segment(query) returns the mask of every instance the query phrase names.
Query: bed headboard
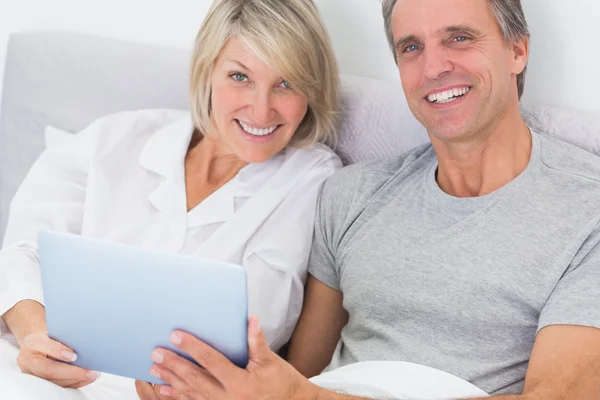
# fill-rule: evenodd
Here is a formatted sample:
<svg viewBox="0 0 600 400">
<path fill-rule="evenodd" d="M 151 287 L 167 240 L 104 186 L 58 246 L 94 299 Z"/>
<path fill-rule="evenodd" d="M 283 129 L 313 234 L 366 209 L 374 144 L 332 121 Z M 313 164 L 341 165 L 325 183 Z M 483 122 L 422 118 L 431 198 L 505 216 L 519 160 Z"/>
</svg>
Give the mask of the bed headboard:
<svg viewBox="0 0 600 400">
<path fill-rule="evenodd" d="M 14 33 L 9 41 L 2 107 L 0 111 L 0 242 L 4 233 L 10 201 L 30 167 L 45 148 L 44 131 L 47 126 L 53 126 L 73 133 L 77 132 L 99 117 L 120 111 L 163 108 L 188 109 L 188 91 L 187 87 L 189 55 L 187 51 L 154 45 L 135 43 L 83 34 L 54 32 Z M 401 151 L 415 146 L 427 140 L 424 129 L 414 118 L 407 107 L 400 83 L 348 75 L 342 78 L 343 117 L 339 129 L 343 136 L 337 149 L 346 163 L 375 158 L 384 154 L 392 147 Z M 370 132 L 366 137 L 358 137 L 362 132 Z M 403 135 L 391 134 L 400 129 Z"/>
<path fill-rule="evenodd" d="M 44 147 L 44 128 L 49 125 L 73 132 L 79 131 L 96 118 L 119 111 L 153 108 L 187 109 L 188 51 L 154 45 L 135 43 L 83 34 L 56 32 L 14 33 L 9 39 L 0 122 L 0 243 L 4 234 L 9 203 L 23 178 Z M 364 78 L 347 75 L 343 77 L 343 120 L 339 129 L 342 137 L 338 152 L 346 162 L 353 162 L 402 152 L 426 140 L 425 132 L 408 110 L 383 33 L 378 5 L 364 0 L 343 0 L 346 7 L 340 8 L 338 0 L 318 0 L 343 72 L 360 75 Z M 525 113 L 527 121 L 540 130 L 559 136 L 583 125 L 570 117 L 575 114 L 584 115 L 582 110 L 567 110 L 551 111 L 547 108 L 531 107 Z M 587 144 L 588 149 L 600 151 L 600 116 L 588 110 L 586 116 L 590 116 L 594 122 L 567 139 L 576 144 Z M 536 91 L 536 85 L 526 86 L 526 92 Z M 388 81 L 370 80 L 364 76 L 384 78 Z M 362 21 L 365 25 L 347 24 L 351 20 Z"/>
</svg>

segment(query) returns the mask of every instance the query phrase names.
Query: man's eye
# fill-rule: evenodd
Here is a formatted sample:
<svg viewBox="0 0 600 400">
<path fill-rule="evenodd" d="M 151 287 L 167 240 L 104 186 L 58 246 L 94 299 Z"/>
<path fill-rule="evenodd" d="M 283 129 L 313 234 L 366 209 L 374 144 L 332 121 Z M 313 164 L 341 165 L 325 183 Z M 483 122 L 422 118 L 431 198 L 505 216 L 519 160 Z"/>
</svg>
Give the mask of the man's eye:
<svg viewBox="0 0 600 400">
<path fill-rule="evenodd" d="M 406 47 L 405 48 L 403 52 L 406 53 L 415 51 L 419 49 L 419 46 L 414 44 Z"/>
<path fill-rule="evenodd" d="M 234 80 L 238 82 L 243 82 L 248 80 L 248 77 L 244 74 L 237 72 L 235 73 L 230 74 L 230 77 Z"/>
<path fill-rule="evenodd" d="M 469 38 L 465 36 L 458 36 L 453 39 L 453 40 L 457 42 L 463 42 L 469 40 Z"/>
<path fill-rule="evenodd" d="M 284 80 L 280 84 L 280 86 L 286 89 L 292 89 L 292 87 L 290 83 Z"/>
</svg>

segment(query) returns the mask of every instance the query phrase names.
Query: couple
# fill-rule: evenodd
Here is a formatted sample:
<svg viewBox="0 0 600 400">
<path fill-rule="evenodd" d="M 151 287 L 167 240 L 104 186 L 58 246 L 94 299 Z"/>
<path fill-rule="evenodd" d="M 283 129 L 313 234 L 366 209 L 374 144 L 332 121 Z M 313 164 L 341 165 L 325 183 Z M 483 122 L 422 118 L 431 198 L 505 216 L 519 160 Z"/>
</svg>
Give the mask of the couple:
<svg viewBox="0 0 600 400">
<path fill-rule="evenodd" d="M 46 227 L 200 256 L 210 247 L 212 256 L 243 264 L 248 271 L 250 312 L 249 335 L 250 364 L 241 370 L 205 344 L 184 332 L 173 332 L 171 342 L 202 364 L 202 370 L 167 350 L 154 350 L 152 372 L 171 386 L 135 383 L 141 400 L 168 399 L 361 399 L 320 388 L 306 379 L 323 371 L 369 360 L 407 361 L 440 369 L 470 382 L 500 399 L 592 399 L 600 396 L 600 246 L 600 161 L 592 154 L 529 130 L 520 115 L 519 105 L 529 51 L 528 29 L 519 0 L 383 0 L 385 28 L 412 113 L 427 128 L 431 143 L 391 160 L 341 168 L 336 155 L 319 143 L 332 133 L 338 98 L 338 78 L 334 58 L 314 4 L 306 0 L 218 0 L 213 6 L 199 33 L 191 74 L 192 122 L 175 112 L 146 112 L 109 117 L 91 125 L 70 145 L 44 153 L 14 198 L 0 268 L 11 284 L 2 283 L 0 313 L 21 346 L 18 362 L 21 370 L 67 387 L 83 387 L 98 377 L 96 373 L 53 361 L 73 359 L 71 350 L 47 338 L 37 269 L 35 234 Z M 250 235 L 219 251 L 213 235 L 247 223 L 238 212 L 251 205 L 263 216 Z M 272 190 L 273 201 L 263 207 L 249 203 L 255 193 Z M 277 190 L 281 178 L 296 182 L 289 191 Z M 286 362 L 275 353 L 291 338 Z"/>
</svg>

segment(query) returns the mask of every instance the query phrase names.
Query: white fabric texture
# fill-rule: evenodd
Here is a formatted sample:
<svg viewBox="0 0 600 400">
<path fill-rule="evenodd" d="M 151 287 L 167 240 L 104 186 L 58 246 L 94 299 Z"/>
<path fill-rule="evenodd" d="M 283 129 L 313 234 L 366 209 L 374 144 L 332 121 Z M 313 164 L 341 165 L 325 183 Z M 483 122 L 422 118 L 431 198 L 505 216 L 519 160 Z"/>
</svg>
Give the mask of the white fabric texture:
<svg viewBox="0 0 600 400">
<path fill-rule="evenodd" d="M 526 105 L 521 108 L 523 116 L 528 125 L 534 130 L 563 140 L 597 155 L 600 155 L 600 116 L 594 113 L 549 106 L 535 105 Z"/>
<path fill-rule="evenodd" d="M 316 200 L 322 182 L 341 165 L 338 157 L 325 146 L 317 145 L 304 150 L 286 149 L 265 163 L 247 165 L 230 181 L 189 212 L 186 203 L 184 161 L 192 131 L 191 117 L 184 111 L 158 110 L 116 114 L 99 120 L 64 144 L 47 149 L 33 167 L 13 200 L 3 249 L 0 253 L 0 315 L 21 300 L 32 299 L 43 303 L 37 249 L 37 233 L 43 229 L 52 229 L 154 249 L 237 263 L 245 267 L 248 281 L 249 313 L 259 317 L 270 346 L 276 350 L 288 341 L 301 311 L 308 258 L 312 238 Z"/>
<path fill-rule="evenodd" d="M 45 147 L 50 148 L 68 143 L 68 141 L 72 139 L 73 135 L 70 133 L 50 125 L 45 128 L 44 135 Z"/>
<path fill-rule="evenodd" d="M 461 399 L 489 396 L 485 392 L 465 380 L 440 370 L 422 365 L 406 362 L 380 361 L 368 361 L 352 364 L 320 375 L 311 379 L 313 383 L 335 392 L 367 397 L 372 398 L 423 400 L 448 399 Z"/>
</svg>

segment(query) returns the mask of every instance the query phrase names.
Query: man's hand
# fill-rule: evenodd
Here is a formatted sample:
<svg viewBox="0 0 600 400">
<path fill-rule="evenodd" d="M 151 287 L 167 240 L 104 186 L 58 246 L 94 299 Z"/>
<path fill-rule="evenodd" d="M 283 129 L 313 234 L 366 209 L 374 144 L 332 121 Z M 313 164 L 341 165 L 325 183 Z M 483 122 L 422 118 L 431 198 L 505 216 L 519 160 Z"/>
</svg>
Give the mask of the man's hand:
<svg viewBox="0 0 600 400">
<path fill-rule="evenodd" d="M 253 317 L 249 321 L 248 334 L 249 352 L 249 363 L 246 369 L 240 369 L 221 354 L 193 336 L 176 330 L 171 336 L 172 343 L 199 363 L 204 369 L 170 351 L 163 349 L 156 349 L 152 355 L 155 364 L 151 369 L 151 374 L 168 383 L 171 386 L 156 386 L 159 395 L 166 396 L 171 399 L 202 400 L 282 400 L 309 400 L 317 397 L 317 387 L 307 380 L 291 366 L 270 350 L 257 319 Z M 141 388 L 146 396 L 150 395 L 147 387 Z M 154 400 L 151 396 L 142 400 Z"/>
<path fill-rule="evenodd" d="M 22 372 L 48 380 L 60 386 L 70 388 L 81 388 L 93 382 L 99 377 L 99 373 L 57 361 L 58 360 L 69 362 L 75 361 L 76 357 L 75 353 L 69 348 L 62 344 L 49 338 L 46 332 L 36 332 L 28 335 L 22 340 L 20 352 L 17 359 L 17 363 Z"/>
<path fill-rule="evenodd" d="M 158 386 L 145 382 L 135 380 L 135 385 L 138 396 L 141 400 L 166 400 L 166 398 L 160 394 Z"/>
</svg>

